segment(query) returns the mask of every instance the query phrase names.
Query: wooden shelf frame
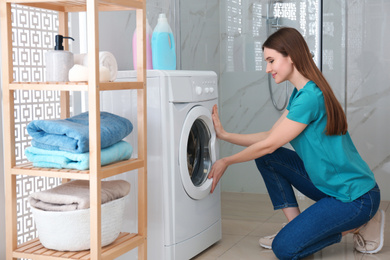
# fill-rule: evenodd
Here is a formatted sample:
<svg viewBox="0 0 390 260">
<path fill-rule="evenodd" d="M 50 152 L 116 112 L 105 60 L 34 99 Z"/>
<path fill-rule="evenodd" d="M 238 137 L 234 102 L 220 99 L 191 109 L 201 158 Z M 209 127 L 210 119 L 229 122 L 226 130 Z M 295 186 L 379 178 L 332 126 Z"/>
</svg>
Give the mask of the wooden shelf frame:
<svg viewBox="0 0 390 260">
<path fill-rule="evenodd" d="M 33 255 L 39 256 L 39 259 L 43 259 L 52 260 L 56 259 L 60 260 L 67 259 L 73 259 L 82 260 L 91 259 L 90 252 L 89 250 L 73 252 L 69 252 L 52 250 L 45 248 L 40 242 L 38 238 L 37 238 L 20 245 L 14 252 L 14 258 L 27 258 Z M 112 255 L 114 253 L 119 257 L 118 253 L 113 251 L 119 247 L 123 250 L 124 249 L 125 251 L 127 247 L 135 247 L 141 245 L 143 238 L 137 234 L 125 233 L 121 233 L 115 241 L 111 244 L 102 248 L 102 253 L 103 257 Z"/>
<path fill-rule="evenodd" d="M 40 90 L 45 89 L 43 90 L 65 91 L 89 91 L 89 86 L 88 82 L 32 82 L 34 83 L 26 82 L 13 82 L 9 84 L 9 89 L 14 90 Z M 99 90 L 102 91 L 125 90 L 139 89 L 143 89 L 143 82 L 106 82 L 102 83 L 99 83 Z"/>
<path fill-rule="evenodd" d="M 62 169 L 48 168 L 33 167 L 32 163 L 26 163 L 24 164 L 20 164 L 16 166 L 11 169 L 11 174 L 15 175 L 38 176 L 51 177 L 55 178 L 70 179 L 76 179 L 89 180 L 91 176 L 90 171 L 88 170 Z M 131 159 L 122 161 L 101 167 L 101 179 L 103 179 L 117 175 L 126 172 L 132 171 L 140 168 L 144 166 L 145 161 L 138 159 Z"/>
<path fill-rule="evenodd" d="M 66 13 L 75 12 L 83 12 L 87 11 L 88 2 L 89 0 L 34 0 L 6 0 L 7 3 L 12 3 L 24 5 L 39 8 L 55 11 Z M 144 8 L 144 1 L 140 0 L 98 0 L 97 3 L 97 11 L 112 11 L 135 10 L 139 10 Z"/>
<path fill-rule="evenodd" d="M 138 247 L 138 259 L 147 259 L 147 165 L 146 74 L 146 31 L 146 0 L 73 0 L 69 1 L 59 0 L 0 0 L 1 35 L 2 51 L 4 134 L 5 189 L 6 227 L 6 260 L 21 258 L 38 259 L 90 259 L 94 260 L 113 259 L 133 249 Z M 69 103 L 69 91 L 87 91 L 89 103 L 90 167 L 89 171 L 47 169 L 32 167 L 31 164 L 16 165 L 15 142 L 14 94 L 15 90 L 55 90 L 61 92 L 61 118 L 66 118 L 70 116 Z M 68 13 L 86 11 L 87 15 L 88 47 L 88 64 L 94 64 L 89 67 L 88 82 L 71 83 L 67 82 L 47 82 L 39 83 L 13 82 L 12 39 L 11 4 L 17 4 L 57 11 L 59 15 L 59 34 L 68 35 Z M 80 258 L 75 258 L 81 253 L 59 252 L 43 248 L 38 239 L 19 245 L 17 244 L 16 175 L 56 177 L 65 179 L 84 179 L 90 181 L 90 210 L 91 248 Z M 99 83 L 99 49 L 98 12 L 103 11 L 115 11 L 118 10 L 136 10 L 137 44 L 137 82 L 121 82 Z M 100 91 L 123 90 L 137 90 L 138 158 L 115 163 L 105 166 L 100 166 L 100 128 Z M 133 169 L 138 169 L 138 234 L 122 233 L 114 243 L 106 247 L 101 248 L 101 209 L 100 200 L 101 180 Z M 64 41 L 64 48 L 68 50 L 68 44 Z"/>
</svg>

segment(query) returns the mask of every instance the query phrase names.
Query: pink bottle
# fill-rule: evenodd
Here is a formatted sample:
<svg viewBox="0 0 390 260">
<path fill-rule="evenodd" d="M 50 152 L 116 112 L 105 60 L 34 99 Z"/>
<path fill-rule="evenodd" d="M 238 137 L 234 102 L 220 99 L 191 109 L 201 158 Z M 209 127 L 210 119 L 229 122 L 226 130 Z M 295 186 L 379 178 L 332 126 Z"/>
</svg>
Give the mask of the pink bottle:
<svg viewBox="0 0 390 260">
<path fill-rule="evenodd" d="M 152 59 L 151 40 L 152 34 L 152 30 L 149 24 L 147 18 L 146 20 L 146 68 L 149 69 L 153 69 Z M 133 34 L 133 40 L 132 44 L 133 48 L 133 65 L 135 71 L 137 67 L 137 40 L 136 33 L 137 35 L 137 30 L 135 30 Z"/>
</svg>

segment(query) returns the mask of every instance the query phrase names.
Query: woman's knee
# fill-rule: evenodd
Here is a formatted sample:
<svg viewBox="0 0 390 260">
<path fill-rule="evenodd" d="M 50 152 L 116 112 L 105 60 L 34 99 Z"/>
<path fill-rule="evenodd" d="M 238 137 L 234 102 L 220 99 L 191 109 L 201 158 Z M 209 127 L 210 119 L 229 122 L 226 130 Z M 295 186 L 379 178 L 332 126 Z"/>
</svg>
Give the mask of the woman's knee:
<svg viewBox="0 0 390 260">
<path fill-rule="evenodd" d="M 268 154 L 265 155 L 256 159 L 255 160 L 256 164 L 258 168 L 269 167 L 269 162 L 274 161 L 278 161 L 279 159 L 279 157 L 283 157 L 283 153 L 288 149 L 281 147 L 280 147 L 272 153 Z"/>
<path fill-rule="evenodd" d="M 269 166 L 269 163 L 268 163 L 270 156 L 268 153 L 267 155 L 265 155 L 256 159 L 255 160 L 256 165 L 259 170 L 266 168 L 270 167 Z"/>
<path fill-rule="evenodd" d="M 265 163 L 264 158 L 263 160 L 264 155 L 263 157 L 258 157 L 260 158 L 255 159 L 255 162 L 258 169 L 259 167 L 259 169 L 263 167 L 264 167 Z"/>
<path fill-rule="evenodd" d="M 291 241 L 284 241 L 283 237 L 282 237 L 278 234 L 274 239 L 272 243 L 272 249 L 275 255 L 278 259 L 289 259 L 289 260 L 293 259 L 297 252 L 296 251 L 296 247 L 295 247 L 293 242 Z"/>
</svg>

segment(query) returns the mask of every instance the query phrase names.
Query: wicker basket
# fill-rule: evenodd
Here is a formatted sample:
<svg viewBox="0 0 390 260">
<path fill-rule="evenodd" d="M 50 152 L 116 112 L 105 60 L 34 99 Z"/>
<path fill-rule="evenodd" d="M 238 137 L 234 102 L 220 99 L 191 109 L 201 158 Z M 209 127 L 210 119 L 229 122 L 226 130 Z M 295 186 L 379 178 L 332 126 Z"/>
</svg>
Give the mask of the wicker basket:
<svg viewBox="0 0 390 260">
<path fill-rule="evenodd" d="M 40 241 L 45 248 L 61 251 L 78 251 L 90 249 L 90 209 L 86 209 L 71 211 L 44 211 L 31 206 L 31 208 L 34 218 Z M 123 197 L 101 205 L 101 228 L 102 246 L 112 243 L 119 235 L 123 220 L 125 203 L 125 197 Z"/>
</svg>

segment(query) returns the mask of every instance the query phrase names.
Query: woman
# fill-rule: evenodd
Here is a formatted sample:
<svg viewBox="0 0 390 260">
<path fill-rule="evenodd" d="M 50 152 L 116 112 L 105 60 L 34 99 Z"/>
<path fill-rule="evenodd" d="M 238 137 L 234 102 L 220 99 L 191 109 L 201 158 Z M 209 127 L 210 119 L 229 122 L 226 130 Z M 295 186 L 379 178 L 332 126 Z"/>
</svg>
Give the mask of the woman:
<svg viewBox="0 0 390 260">
<path fill-rule="evenodd" d="M 264 57 L 267 64 L 266 72 L 271 74 L 277 84 L 288 80 L 295 86 L 286 110 L 269 131 L 252 134 L 236 134 L 226 132 L 220 122 L 216 105 L 213 109 L 213 120 L 217 138 L 246 148 L 239 153 L 220 159 L 214 163 L 208 177 L 213 179 L 211 193 L 229 165 L 247 161 L 254 160 L 263 178 L 275 210 L 281 208 L 288 221 L 278 234 L 260 239 L 260 246 L 271 248 L 279 259 L 300 259 L 316 252 L 332 244 L 340 242 L 343 235 L 354 231 L 355 249 L 364 253 L 377 253 L 383 245 L 384 213 L 378 210 L 380 202 L 380 192 L 372 172 L 357 151 L 348 133 L 345 114 L 326 80 L 313 61 L 308 46 L 299 32 L 292 28 L 282 28 L 269 37 L 263 44 Z M 292 186 L 315 201 L 313 205 L 301 213 L 299 209 Z M 293 145 L 294 151 L 281 147 L 289 142 Z"/>
</svg>

